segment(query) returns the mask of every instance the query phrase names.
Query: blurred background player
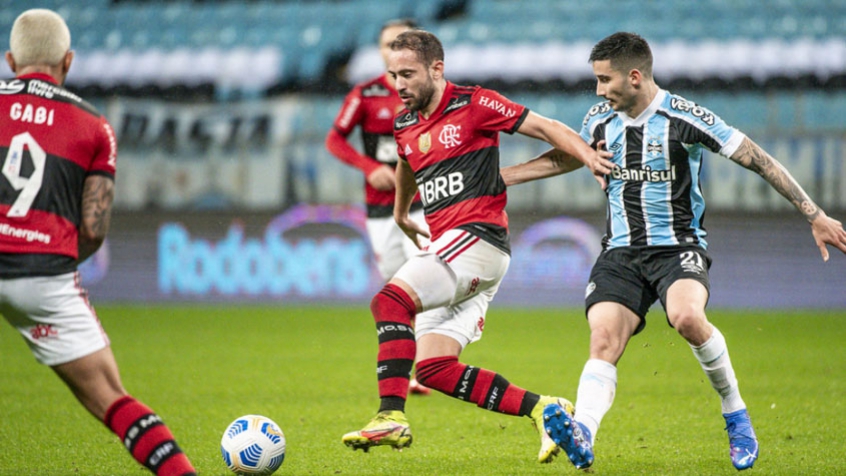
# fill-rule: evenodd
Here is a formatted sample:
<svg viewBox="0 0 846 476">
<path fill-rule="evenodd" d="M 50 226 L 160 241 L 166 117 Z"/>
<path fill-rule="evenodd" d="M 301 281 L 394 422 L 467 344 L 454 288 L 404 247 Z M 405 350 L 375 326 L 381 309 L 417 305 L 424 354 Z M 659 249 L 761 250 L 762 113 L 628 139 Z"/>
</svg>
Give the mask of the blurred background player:
<svg viewBox="0 0 846 476">
<path fill-rule="evenodd" d="M 594 461 L 593 445 L 601 420 L 613 403 L 617 384 L 617 364 L 631 338 L 645 327 L 647 310 L 658 299 L 664 307 L 668 323 L 687 341 L 710 383 L 719 395 L 730 446 L 730 459 L 737 470 L 752 468 L 759 454 L 758 442 L 730 359 L 725 338 L 704 314 L 710 295 L 709 267 L 711 263 L 703 226 L 705 207 L 699 176 L 705 148 L 726 157 L 763 177 L 772 187 L 793 204 L 810 224 L 812 234 L 825 262 L 829 259 L 826 243 L 846 253 L 846 235 L 840 222 L 826 216 L 782 165 L 748 137 L 705 108 L 663 90 L 655 83 L 652 73 L 653 60 L 650 46 L 640 35 L 618 32 L 596 43 L 589 58 L 596 80 L 596 94 L 606 99 L 589 110 L 580 134 L 592 146 L 614 150 L 615 171 L 609 175 L 607 188 L 608 214 L 603 249 L 593 268 L 586 292 L 586 311 L 591 333 L 589 357 L 580 379 L 574 417 L 555 404 L 545 409 L 546 426 L 552 438 L 559 443 L 577 468 L 588 468 Z M 502 170 L 508 185 L 567 172 L 581 166 L 574 158 L 553 150 L 535 160 Z"/>
<path fill-rule="evenodd" d="M 499 132 L 519 133 L 545 141 L 589 164 L 593 174 L 609 173 L 611 163 L 589 147 L 570 127 L 539 115 L 487 88 L 458 86 L 444 79 L 444 50 L 436 35 L 418 29 L 401 33 L 392 44 L 388 59 L 388 73 L 394 78 L 398 93 L 406 108 L 396 117 L 393 130 L 401 160 L 397 163 L 397 189 L 394 217 L 400 228 L 416 243 L 419 236 L 428 237 L 430 232 L 408 216 L 412 201 L 419 188 L 432 238 L 428 247 L 408 260 L 370 303 L 378 331 L 377 373 L 380 402 L 378 413 L 363 429 L 345 434 L 341 441 L 355 450 L 384 445 L 399 449 L 411 445 L 412 433 L 404 412 L 408 377 L 413 361 L 417 359 L 417 378 L 425 385 L 454 398 L 476 404 L 480 408 L 509 415 L 529 417 L 537 425 L 541 440 L 538 462 L 550 462 L 559 450 L 543 430 L 541 420 L 544 407 L 550 404 L 569 406 L 567 400 L 539 395 L 510 383 L 505 377 L 493 371 L 460 363 L 458 359 L 465 346 L 482 338 L 486 312 L 510 264 L 510 242 L 506 212 L 506 189 L 499 170 Z"/>
<path fill-rule="evenodd" d="M 77 265 L 93 254 L 101 245 L 109 228 L 117 153 L 115 135 L 109 123 L 92 106 L 62 87 L 73 59 L 69 30 L 61 16 L 49 10 L 34 9 L 23 12 L 13 23 L 6 60 L 17 79 L 5 82 L 0 101 L 0 150 L 4 151 L 0 184 L 0 312 L 20 332 L 39 362 L 52 367 L 86 409 L 114 432 L 136 460 L 157 475 L 192 475 L 196 472 L 167 427 L 151 409 L 127 394 L 122 386 L 118 368 L 105 333 L 81 285 Z"/>
<path fill-rule="evenodd" d="M 338 159 L 362 171 L 365 177 L 364 190 L 367 217 L 366 226 L 379 272 L 385 282 L 389 280 L 406 260 L 417 251 L 417 247 L 398 227 L 393 218 L 393 210 L 396 185 L 395 170 L 398 158 L 393 133 L 393 118 L 403 107 L 395 88 L 393 78 L 384 73 L 376 77 L 358 84 L 348 93 L 338 114 L 326 138 L 326 148 Z M 402 32 L 418 27 L 413 19 L 397 19 L 385 23 L 382 27 L 379 38 L 379 47 L 384 63 L 390 50 L 390 43 Z M 360 127 L 363 141 L 363 154 L 351 145 L 348 138 L 356 127 Z M 421 224 L 425 224 L 421 201 L 417 197 L 412 205 L 411 217 Z M 432 391 L 411 378 L 408 389 L 414 394 L 427 395 Z"/>
</svg>

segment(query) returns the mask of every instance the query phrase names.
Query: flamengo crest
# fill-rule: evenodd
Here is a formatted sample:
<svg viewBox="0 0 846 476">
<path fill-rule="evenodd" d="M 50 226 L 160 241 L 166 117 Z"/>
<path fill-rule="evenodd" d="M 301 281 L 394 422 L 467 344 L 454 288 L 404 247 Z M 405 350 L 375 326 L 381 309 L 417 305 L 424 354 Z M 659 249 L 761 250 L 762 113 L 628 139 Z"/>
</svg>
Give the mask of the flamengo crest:
<svg viewBox="0 0 846 476">
<path fill-rule="evenodd" d="M 459 132 L 462 126 L 457 126 L 452 124 L 448 124 L 444 126 L 439 135 L 439 141 L 447 148 L 455 147 L 461 144 L 461 142 L 459 139 Z"/>
</svg>

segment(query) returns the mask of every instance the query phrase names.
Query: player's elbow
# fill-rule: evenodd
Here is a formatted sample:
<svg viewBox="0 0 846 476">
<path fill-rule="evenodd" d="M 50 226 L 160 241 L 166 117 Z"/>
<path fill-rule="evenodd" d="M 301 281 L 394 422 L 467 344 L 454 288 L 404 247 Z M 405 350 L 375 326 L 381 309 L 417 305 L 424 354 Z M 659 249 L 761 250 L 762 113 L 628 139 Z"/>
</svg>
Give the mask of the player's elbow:
<svg viewBox="0 0 846 476">
<path fill-rule="evenodd" d="M 328 131 L 324 143 L 325 148 L 330 152 L 338 156 L 338 149 L 340 144 L 346 141 L 346 137 L 341 134 L 333 128 Z"/>
<path fill-rule="evenodd" d="M 93 226 L 93 224 L 89 224 L 83 223 L 79 228 L 79 233 L 78 237 L 80 242 L 84 242 L 91 246 L 99 247 L 105 239 L 107 231 L 106 227 L 98 226 Z"/>
</svg>

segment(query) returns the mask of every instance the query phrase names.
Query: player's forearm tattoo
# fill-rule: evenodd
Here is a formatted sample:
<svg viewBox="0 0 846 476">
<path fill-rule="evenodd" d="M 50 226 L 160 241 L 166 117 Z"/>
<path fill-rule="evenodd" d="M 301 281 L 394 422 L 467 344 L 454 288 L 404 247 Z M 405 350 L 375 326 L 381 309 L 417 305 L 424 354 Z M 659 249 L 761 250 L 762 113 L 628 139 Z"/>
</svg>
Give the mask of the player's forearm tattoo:
<svg viewBox="0 0 846 476">
<path fill-rule="evenodd" d="M 556 149 L 551 149 L 543 155 L 549 160 L 553 167 L 553 169 L 559 171 L 558 173 L 565 173 L 574 170 L 582 165 L 575 157 L 563 151 Z"/>
<path fill-rule="evenodd" d="M 732 155 L 731 159 L 746 168 L 762 176 L 777 191 L 786 198 L 810 221 L 820 214 L 820 210 L 786 169 L 776 160 L 750 139 L 746 138 L 736 152 Z"/>
<path fill-rule="evenodd" d="M 565 169 L 565 162 L 568 156 L 568 155 L 561 151 L 557 150 L 553 150 L 548 156 L 548 158 L 552 163 L 556 169 Z"/>
<path fill-rule="evenodd" d="M 114 197 L 114 184 L 110 179 L 102 178 L 87 181 L 83 194 L 82 201 L 82 220 L 85 225 L 95 236 L 104 237 L 109 228 L 111 207 Z"/>
</svg>

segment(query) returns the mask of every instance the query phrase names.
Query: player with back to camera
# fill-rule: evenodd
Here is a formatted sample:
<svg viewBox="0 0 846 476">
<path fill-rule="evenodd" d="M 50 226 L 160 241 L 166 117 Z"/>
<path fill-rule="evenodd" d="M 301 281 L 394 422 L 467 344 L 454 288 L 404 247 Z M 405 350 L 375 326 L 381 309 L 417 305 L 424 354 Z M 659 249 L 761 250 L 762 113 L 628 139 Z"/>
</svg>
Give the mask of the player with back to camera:
<svg viewBox="0 0 846 476">
<path fill-rule="evenodd" d="M 4 82 L 0 101 L 0 158 L 3 170 L 0 179 L 0 312 L 21 334 L 40 363 L 50 366 L 89 412 L 114 432 L 137 461 L 158 475 L 192 475 L 196 472 L 158 415 L 125 392 L 108 339 L 81 285 L 77 265 L 98 250 L 109 228 L 117 153 L 115 135 L 107 120 L 89 104 L 62 87 L 74 56 L 70 48 L 70 33 L 63 19 L 52 10 L 30 9 L 18 16 L 12 27 L 6 60 L 17 78 Z"/>
<path fill-rule="evenodd" d="M 431 244 L 406 262 L 370 303 L 378 333 L 377 375 L 380 401 L 379 413 L 361 430 L 343 435 L 342 442 L 356 450 L 384 444 L 399 450 L 411 444 L 413 438 L 404 412 L 407 384 L 413 361 L 417 360 L 417 378 L 423 384 L 449 396 L 474 403 L 481 408 L 515 416 L 528 416 L 538 427 L 542 443 L 537 460 L 548 463 L 560 450 L 542 429 L 542 411 L 549 403 L 571 406 L 566 400 L 530 392 L 513 384 L 494 371 L 463 364 L 457 360 L 465 346 L 481 338 L 487 310 L 511 261 L 506 211 L 506 189 L 499 170 L 499 132 L 520 133 L 544 141 L 586 162 L 594 174 L 610 173 L 612 164 L 588 146 L 574 131 L 563 124 L 537 114 L 495 92 L 486 88 L 458 86 L 444 79 L 444 51 L 439 39 L 429 32 L 414 30 L 401 33 L 392 44 L 388 59 L 388 71 L 406 108 L 395 118 L 394 133 L 400 158 L 397 167 L 397 191 L 394 216 L 400 228 L 415 241 L 429 233 L 408 216 L 413 196 L 420 191 L 431 236 Z"/>
<path fill-rule="evenodd" d="M 783 166 L 749 138 L 706 109 L 658 87 L 652 75 L 652 55 L 647 41 L 633 33 L 616 33 L 595 44 L 589 58 L 597 81 L 596 94 L 606 99 L 589 110 L 581 128 L 581 137 L 594 147 L 613 150 L 614 170 L 607 179 L 608 217 L 602 252 L 594 265 L 586 293 L 586 313 L 591 333 L 589 358 L 580 377 L 574 416 L 555 404 L 545 408 L 545 426 L 554 440 L 563 448 L 577 468 L 588 468 L 594 461 L 593 445 L 601 420 L 612 404 L 617 386 L 617 365 L 631 337 L 643 329 L 648 308 L 660 299 L 668 322 L 689 344 L 713 388 L 718 392 L 729 440 L 731 461 L 738 471 L 752 467 L 759 454 L 758 441 L 742 398 L 723 334 L 706 319 L 705 308 L 709 298 L 709 258 L 702 220 L 705 208 L 699 177 L 704 149 L 720 154 L 763 177 L 772 187 L 792 203 L 809 222 L 813 236 L 825 262 L 829 259 L 826 243 L 846 253 L 846 235 L 840 222 L 829 217 L 817 206 Z M 502 169 L 508 186 L 571 171 L 582 164 L 563 152 L 552 150 L 529 162 Z"/>
<path fill-rule="evenodd" d="M 398 158 L 393 133 L 393 118 L 403 107 L 395 88 L 393 78 L 385 72 L 378 76 L 358 84 L 347 94 L 332 127 L 327 134 L 325 142 L 327 150 L 340 160 L 362 171 L 365 177 L 364 190 L 367 217 L 366 225 L 379 273 L 385 282 L 389 280 L 404 262 L 418 250 L 415 244 L 406 236 L 393 219 L 393 208 L 396 184 L 395 169 Z M 417 28 L 417 23 L 410 19 L 397 19 L 385 23 L 381 29 L 379 39 L 380 54 L 386 64 L 390 43 L 402 32 Z M 359 152 L 349 142 L 348 137 L 357 126 L 361 129 L 364 153 Z M 411 216 L 418 224 L 426 224 L 419 198 L 412 203 Z M 428 395 L 432 391 L 412 378 L 409 383 L 409 390 L 414 394 Z"/>
</svg>

